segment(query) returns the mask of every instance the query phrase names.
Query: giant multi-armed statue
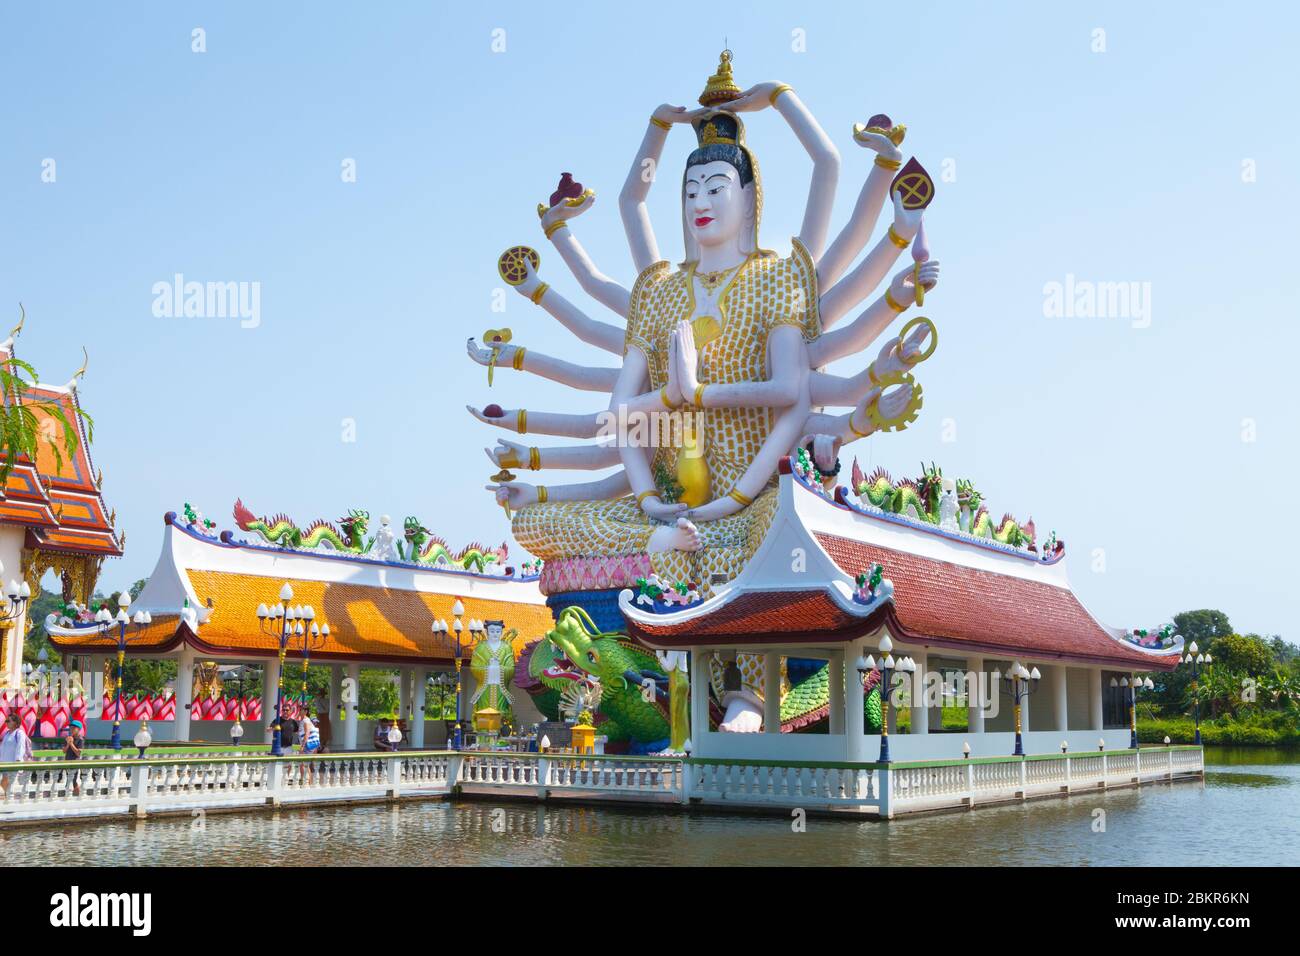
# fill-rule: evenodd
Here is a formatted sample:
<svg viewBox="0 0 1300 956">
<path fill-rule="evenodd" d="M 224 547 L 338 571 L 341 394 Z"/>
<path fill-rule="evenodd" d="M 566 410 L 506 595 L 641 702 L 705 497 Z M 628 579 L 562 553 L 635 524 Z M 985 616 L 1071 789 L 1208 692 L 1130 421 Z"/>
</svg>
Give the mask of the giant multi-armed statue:
<svg viewBox="0 0 1300 956">
<path fill-rule="evenodd" d="M 831 211 L 840 173 L 840 155 L 815 118 L 789 85 L 765 82 L 742 92 L 733 81 L 730 52 L 725 52 L 695 111 L 667 105 L 654 109 L 620 195 L 620 212 L 638 277 L 630 289 L 599 271 L 574 234 L 573 222 L 594 203 L 594 194 L 565 175 L 550 203 L 538 207 L 542 231 L 590 297 L 621 317 L 617 323 L 591 317 L 538 278 L 538 253 L 521 245 L 506 251 L 499 265 L 503 279 L 583 341 L 622 359 L 614 365 L 593 368 L 523 347 L 505 330 L 493 331 L 482 345 L 470 339 L 469 355 L 490 369 L 509 366 L 594 394 L 590 414 L 563 414 L 494 405 L 469 410 L 481 421 L 508 431 L 597 441 L 540 448 L 504 439 L 487 452 L 500 471 L 489 489 L 513 517 L 513 533 L 524 548 L 547 562 L 541 584 L 551 594 L 623 589 L 653 576 L 670 588 L 690 587 L 703 597 L 738 574 L 765 537 L 776 507 L 775 477 L 780 459 L 804 448 L 824 476 L 838 474 L 840 447 L 876 432 L 905 429 L 921 408 L 922 392 L 910 370 L 934 352 L 938 334 L 927 318 L 913 319 L 855 376 L 825 372 L 830 363 L 862 352 L 938 281 L 939 265 L 929 257 L 920 224 L 935 187 L 923 168 L 900 151 L 906 129 L 880 114 L 855 129 L 853 139 L 875 157 L 848 223 L 830 240 Z M 742 115 L 768 109 L 780 114 L 814 162 L 801 229 L 784 258 L 760 243 L 763 191 L 758 158 L 747 142 Z M 692 129 L 696 141 L 679 182 L 685 256 L 676 266 L 662 258 L 645 203 L 673 127 Z M 518 481 L 509 469 L 600 470 L 619 469 L 601 480 L 548 485 Z M 881 284 L 910 245 L 913 261 L 895 274 L 883 293 L 850 321 L 843 321 Z M 857 265 L 888 197 L 893 203 L 893 221 Z"/>
</svg>

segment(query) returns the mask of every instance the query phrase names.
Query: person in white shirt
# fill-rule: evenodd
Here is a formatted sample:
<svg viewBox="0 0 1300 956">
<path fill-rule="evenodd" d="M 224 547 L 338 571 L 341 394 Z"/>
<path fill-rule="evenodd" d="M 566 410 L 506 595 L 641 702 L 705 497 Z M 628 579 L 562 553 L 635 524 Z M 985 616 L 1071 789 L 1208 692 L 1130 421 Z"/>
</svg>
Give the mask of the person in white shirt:
<svg viewBox="0 0 1300 956">
<path fill-rule="evenodd" d="M 22 729 L 18 714 L 11 714 L 6 717 L 4 733 L 0 738 L 0 764 L 26 762 L 34 759 L 30 739 Z M 0 792 L 6 800 L 8 796 L 8 789 L 13 773 L 0 774 Z"/>
</svg>

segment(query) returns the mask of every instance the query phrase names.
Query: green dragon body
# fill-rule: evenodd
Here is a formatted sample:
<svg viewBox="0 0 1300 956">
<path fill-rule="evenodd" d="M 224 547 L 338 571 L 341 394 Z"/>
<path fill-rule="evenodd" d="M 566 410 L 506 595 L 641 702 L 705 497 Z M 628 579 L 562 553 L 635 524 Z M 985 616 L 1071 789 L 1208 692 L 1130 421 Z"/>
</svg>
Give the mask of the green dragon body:
<svg viewBox="0 0 1300 956">
<path fill-rule="evenodd" d="M 516 684 L 529 692 L 536 707 L 550 719 L 559 719 L 563 694 L 575 682 L 598 683 L 602 689 L 597 711 L 598 726 L 615 750 L 627 748 L 633 752 L 652 752 L 666 747 L 670 731 L 666 675 L 654 654 L 618 632 L 599 632 L 583 610 L 572 606 L 562 611 L 554 629 L 522 652 L 527 664 L 516 669 Z M 782 732 L 824 732 L 828 724 L 829 704 L 828 664 L 818 661 L 806 676 L 792 674 L 792 683 L 781 703 Z M 868 733 L 879 733 L 881 709 L 877 672 L 869 676 L 864 711 Z M 708 680 L 701 674 L 692 679 Z"/>
<path fill-rule="evenodd" d="M 342 552 L 360 554 L 368 552 L 374 539 L 365 539 L 369 518 L 368 512 L 353 509 L 335 525 L 319 519 L 305 529 L 301 529 L 285 515 L 279 514 L 272 518 L 258 518 L 242 504 L 242 500 L 236 500 L 233 516 L 239 529 L 257 534 L 269 543 L 284 547 L 312 549 L 325 545 Z"/>
<path fill-rule="evenodd" d="M 895 482 L 887 471 L 879 467 L 869 476 L 864 476 L 855 460 L 853 467 L 853 488 L 859 498 L 887 512 L 902 515 L 938 526 L 942 470 L 932 465 L 922 467 L 922 476 L 915 480 L 906 478 Z M 962 526 L 971 534 L 1015 547 L 1035 544 L 1032 520 L 1022 525 L 1009 512 L 995 525 L 981 495 L 967 479 L 957 479 L 955 484 L 962 515 Z"/>
<path fill-rule="evenodd" d="M 503 565 L 508 555 L 508 547 L 504 542 L 497 548 L 491 549 L 476 543 L 470 544 L 457 553 L 451 552 L 445 540 L 433 534 L 415 516 L 409 516 L 405 519 L 403 532 L 404 542 L 398 542 L 398 553 L 403 560 L 423 564 L 444 564 L 456 569 L 485 573 L 489 565 Z"/>
</svg>

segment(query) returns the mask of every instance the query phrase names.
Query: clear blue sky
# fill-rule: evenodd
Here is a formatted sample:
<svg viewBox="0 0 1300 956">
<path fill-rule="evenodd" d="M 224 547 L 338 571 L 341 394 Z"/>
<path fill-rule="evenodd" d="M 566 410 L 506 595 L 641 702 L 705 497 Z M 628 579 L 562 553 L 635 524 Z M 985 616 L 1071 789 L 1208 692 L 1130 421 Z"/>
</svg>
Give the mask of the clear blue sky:
<svg viewBox="0 0 1300 956">
<path fill-rule="evenodd" d="M 1067 541 L 1076 591 L 1108 623 L 1153 625 L 1186 608 L 1222 607 L 1238 629 L 1297 636 L 1294 583 L 1288 583 L 1297 467 L 1295 225 L 1300 219 L 1295 94 L 1299 88 L 1294 7 L 1232 4 L 937 4 L 918 15 L 868 4 L 660 4 L 11 4 L 0 10 L 0 317 L 7 326 L 22 299 L 30 317 L 19 349 L 50 381 L 66 381 L 88 346 L 92 364 L 81 395 L 98 422 L 94 452 L 129 549 L 100 579 L 107 591 L 151 571 L 166 511 L 190 501 L 226 528 L 236 495 L 258 512 L 287 511 L 301 523 L 358 508 L 418 517 L 454 544 L 507 536 L 505 518 L 482 487 L 492 470 L 480 449 L 496 437 L 463 412 L 465 402 L 585 411 L 593 400 L 505 370 L 492 390 L 462 350 L 465 338 L 504 323 L 521 342 L 579 360 L 603 361 L 513 293 L 505 316 L 491 311 L 497 253 L 519 241 L 543 251 L 543 276 L 576 301 L 582 296 L 540 235 L 534 209 L 567 169 L 600 197 L 577 231 L 602 267 L 629 284 L 633 277 L 616 212 L 616 195 L 653 106 L 693 101 L 727 38 L 741 83 L 790 82 L 839 144 L 845 161 L 836 225 L 845 219 L 871 157 L 850 143 L 851 124 L 881 110 L 910 126 L 906 144 L 937 176 L 951 159 L 957 180 L 942 183 L 926 223 L 944 278 L 925 309 L 942 331 L 938 354 L 922 368 L 926 407 L 912 430 L 852 446 L 861 460 L 914 475 L 922 458 L 978 482 L 996 515 L 1008 510 Z M 777 114 L 765 111 L 748 122 L 766 181 L 765 243 L 783 250 L 798 227 L 810 164 Z M 155 318 L 151 287 L 177 273 L 194 280 L 261 282 L 261 326 L 243 330 L 235 319 Z M 1082 281 L 1151 283 L 1150 327 L 1122 318 L 1045 318 L 1044 286 L 1072 275 Z M 680 254 L 672 174 L 650 200 L 665 255 Z M 673 169 L 686 155 L 688 135 L 675 130 L 664 159 Z M 190 52 L 193 28 L 205 29 L 207 53 Z M 340 181 L 344 159 L 356 159 L 357 183 Z M 506 52 L 492 53 L 493 29 L 505 29 Z M 56 182 L 41 182 L 44 159 L 56 160 Z M 343 419 L 356 420 L 356 442 L 343 442 Z M 1104 549 L 1105 572 L 1092 570 L 1093 549 Z M 943 442 L 943 419 L 955 423 L 956 441 Z"/>
</svg>

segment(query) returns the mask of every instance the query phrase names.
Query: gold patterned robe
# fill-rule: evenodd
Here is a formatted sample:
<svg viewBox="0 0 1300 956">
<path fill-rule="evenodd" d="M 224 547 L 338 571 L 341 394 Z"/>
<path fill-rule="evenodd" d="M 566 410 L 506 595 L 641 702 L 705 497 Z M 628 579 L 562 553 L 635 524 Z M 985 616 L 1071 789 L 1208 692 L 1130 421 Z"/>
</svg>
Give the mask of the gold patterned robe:
<svg viewBox="0 0 1300 956">
<path fill-rule="evenodd" d="M 701 384 L 758 382 L 769 379 L 767 339 L 775 327 L 792 324 L 810 341 L 820 333 L 815 265 L 797 238 L 790 257 L 760 252 L 748 257 L 718 298 L 718 316 L 696 314 L 692 263 L 674 270 L 667 262 L 657 262 L 640 274 L 632 290 L 625 349 L 640 349 L 647 360 L 652 391 L 667 385 L 670 335 L 682 319 L 693 319 Z M 655 525 L 629 495 L 618 500 L 536 503 L 516 512 L 512 531 L 522 547 L 545 560 L 643 554 Z M 748 506 L 728 517 L 698 524 L 705 548 L 698 552 L 655 552 L 650 556 L 653 569 L 665 582 L 692 581 L 708 592 L 716 574 L 732 580 L 758 548 L 771 522 L 777 501 L 772 484 Z M 703 408 L 703 454 L 710 486 L 707 501 L 727 495 L 755 458 L 777 417 L 771 408 Z M 651 464 L 657 482 L 676 485 L 679 448 L 659 446 Z"/>
</svg>

